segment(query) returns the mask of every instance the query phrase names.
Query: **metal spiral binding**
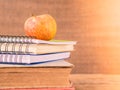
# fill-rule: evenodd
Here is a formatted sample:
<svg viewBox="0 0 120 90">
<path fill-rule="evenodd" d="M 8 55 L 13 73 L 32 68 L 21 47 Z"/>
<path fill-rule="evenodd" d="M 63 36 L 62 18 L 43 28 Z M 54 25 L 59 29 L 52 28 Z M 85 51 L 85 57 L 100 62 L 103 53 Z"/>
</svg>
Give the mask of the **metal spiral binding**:
<svg viewBox="0 0 120 90">
<path fill-rule="evenodd" d="M 25 52 L 30 54 L 29 48 L 30 44 L 26 44 Z"/>
<path fill-rule="evenodd" d="M 23 44 L 20 44 L 19 47 L 19 54 L 24 53 L 26 53 L 22 51 Z"/>
<path fill-rule="evenodd" d="M 30 54 L 29 49 L 30 44 L 17 43 L 0 43 L 0 53 L 3 54 Z M 1 46 L 4 44 L 4 48 Z M 11 49 L 9 49 L 10 46 Z M 17 47 L 18 47 L 18 48 L 17 49 Z M 2 48 L 3 48 L 3 49 L 2 50 Z"/>
<path fill-rule="evenodd" d="M 20 36 L 14 36 L 4 35 L 0 35 L 0 42 L 4 42 L 8 43 L 12 42 L 10 43 L 32 43 L 32 40 L 34 37 Z"/>
<path fill-rule="evenodd" d="M 16 54 L 18 52 L 15 51 L 16 43 L 13 43 L 12 46 L 12 52 L 10 53 Z"/>
<path fill-rule="evenodd" d="M 1 55 L 3 53 L 9 53 L 8 50 L 9 43 L 0 43 L 0 51 Z M 5 45 L 4 48 L 2 46 Z M 1 49 L 3 48 L 3 50 Z"/>
<path fill-rule="evenodd" d="M 12 48 L 12 52 L 15 54 L 29 54 L 29 45 L 31 44 L 27 44 L 19 43 L 21 44 L 13 43 Z M 16 45 L 18 45 L 18 51 L 14 50 L 16 49 Z M 24 49 L 23 50 L 23 48 L 24 48 Z"/>
<path fill-rule="evenodd" d="M 8 62 L 9 60 L 8 61 L 8 57 L 9 59 L 8 54 L 0 54 L 0 58 L 1 58 L 0 62 Z"/>
<path fill-rule="evenodd" d="M 21 44 L 19 45 L 19 49 L 18 53 L 21 54 L 29 54 L 30 53 L 29 50 L 29 45 L 31 44 Z M 25 49 L 23 51 L 23 46 Z"/>
<path fill-rule="evenodd" d="M 23 55 L 19 55 L 9 54 L 0 54 L 0 63 L 22 63 Z"/>
<path fill-rule="evenodd" d="M 2 53 L 2 47 L 3 43 L 0 43 L 0 53 Z"/>
<path fill-rule="evenodd" d="M 8 52 L 9 43 L 6 43 L 5 46 L 5 51 L 3 52 Z"/>
</svg>

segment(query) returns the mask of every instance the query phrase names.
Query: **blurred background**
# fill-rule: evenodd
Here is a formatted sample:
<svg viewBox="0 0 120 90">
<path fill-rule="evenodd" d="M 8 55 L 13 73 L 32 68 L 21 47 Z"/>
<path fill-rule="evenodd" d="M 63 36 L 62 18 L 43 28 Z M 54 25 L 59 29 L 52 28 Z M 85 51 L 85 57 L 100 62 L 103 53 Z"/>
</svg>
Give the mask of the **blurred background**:
<svg viewBox="0 0 120 90">
<path fill-rule="evenodd" d="M 57 33 L 55 39 L 61 39 L 74 40 L 78 42 L 76 46 L 75 47 L 75 51 L 72 52 L 71 57 L 68 61 L 74 64 L 75 66 L 72 72 L 73 73 L 93 73 L 114 74 L 120 74 L 120 4 L 119 6 L 120 1 L 118 0 L 0 0 L 0 34 L 9 35 L 25 35 L 24 32 L 23 28 L 25 20 L 33 15 L 49 14 L 55 18 L 57 23 Z"/>
</svg>

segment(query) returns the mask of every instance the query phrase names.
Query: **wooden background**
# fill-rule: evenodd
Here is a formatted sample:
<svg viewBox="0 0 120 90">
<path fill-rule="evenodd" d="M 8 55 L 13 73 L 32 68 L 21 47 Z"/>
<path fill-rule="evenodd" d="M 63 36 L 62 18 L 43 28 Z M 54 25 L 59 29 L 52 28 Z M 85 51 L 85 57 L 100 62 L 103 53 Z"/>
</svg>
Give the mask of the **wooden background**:
<svg viewBox="0 0 120 90">
<path fill-rule="evenodd" d="M 33 15 L 48 14 L 52 15 L 56 20 L 57 24 L 57 34 L 55 38 L 58 39 L 65 39 L 78 41 L 78 42 L 75 48 L 75 51 L 73 52 L 69 61 L 75 65 L 75 66 L 72 73 L 97 73 L 116 74 L 120 74 L 120 22 L 120 4 L 119 6 L 120 1 L 118 0 L 0 0 L 0 34 L 11 35 L 24 35 L 23 25 L 24 25 L 25 20 L 29 17 Z"/>
</svg>

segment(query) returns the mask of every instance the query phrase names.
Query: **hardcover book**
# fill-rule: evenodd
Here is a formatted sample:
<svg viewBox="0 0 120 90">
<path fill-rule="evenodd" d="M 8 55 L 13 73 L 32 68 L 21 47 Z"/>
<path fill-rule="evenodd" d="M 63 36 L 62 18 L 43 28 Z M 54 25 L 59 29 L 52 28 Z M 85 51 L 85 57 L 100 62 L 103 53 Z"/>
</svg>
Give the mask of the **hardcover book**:
<svg viewBox="0 0 120 90">
<path fill-rule="evenodd" d="M 69 80 L 69 76 L 71 71 L 73 67 L 73 65 L 72 64 L 67 62 L 63 60 L 59 60 L 61 61 L 56 61 L 52 62 L 39 64 L 29 65 L 20 65 L 12 64 L 14 65 L 8 64 L 0 64 L 0 88 L 22 88 L 20 87 L 25 88 L 44 88 L 49 87 L 47 88 L 58 87 L 71 87 L 71 84 Z"/>
<path fill-rule="evenodd" d="M 15 88 L 3 89 L 1 90 L 75 90 L 75 88 L 73 87 L 68 87 L 60 88 L 62 87 L 57 88 L 53 87 L 55 88 Z"/>
</svg>

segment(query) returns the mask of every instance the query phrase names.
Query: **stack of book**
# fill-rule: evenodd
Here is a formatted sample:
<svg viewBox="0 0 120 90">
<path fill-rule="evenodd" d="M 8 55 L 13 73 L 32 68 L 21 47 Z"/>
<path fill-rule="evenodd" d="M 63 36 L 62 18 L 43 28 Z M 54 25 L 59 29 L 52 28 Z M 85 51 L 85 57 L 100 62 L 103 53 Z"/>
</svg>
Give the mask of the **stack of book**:
<svg viewBox="0 0 120 90">
<path fill-rule="evenodd" d="M 0 36 L 0 81 L 0 89 L 11 90 L 35 90 L 74 90 L 73 86 L 72 88 L 72 83 L 70 82 L 69 77 L 71 71 L 73 67 L 73 65 L 65 60 L 69 58 L 71 53 L 74 49 L 74 45 L 77 43 L 74 41 L 67 41 L 55 40 L 47 41 L 39 40 L 34 38 L 23 36 L 2 36 L 4 35 Z"/>
</svg>

